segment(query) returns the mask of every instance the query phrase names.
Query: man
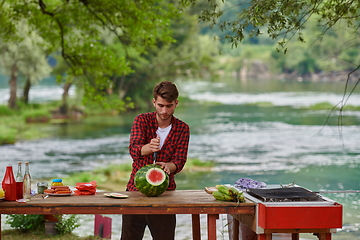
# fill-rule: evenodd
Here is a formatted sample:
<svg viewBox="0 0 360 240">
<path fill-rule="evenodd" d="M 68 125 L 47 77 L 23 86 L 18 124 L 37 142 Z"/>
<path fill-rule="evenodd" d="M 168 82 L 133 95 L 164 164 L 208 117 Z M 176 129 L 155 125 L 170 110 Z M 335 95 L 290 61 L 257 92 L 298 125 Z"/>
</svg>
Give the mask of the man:
<svg viewBox="0 0 360 240">
<path fill-rule="evenodd" d="M 130 154 L 133 159 L 132 170 L 129 181 L 127 185 L 127 191 L 137 191 L 134 182 L 134 176 L 139 169 L 144 166 L 153 163 L 156 157 L 156 164 L 160 165 L 165 172 L 169 175 L 169 185 L 167 190 L 176 190 L 176 184 L 173 176 L 182 170 L 187 159 L 188 147 L 190 132 L 189 127 L 187 124 L 173 116 L 175 110 L 178 104 L 178 91 L 176 85 L 169 81 L 163 81 L 156 85 L 153 91 L 153 104 L 155 108 L 155 112 L 144 113 L 137 116 L 134 120 L 131 131 L 129 150 Z M 148 226 L 154 240 L 173 240 L 175 236 L 176 215 L 123 215 L 122 230 L 121 240 L 140 240 L 143 238 L 145 227 Z"/>
</svg>

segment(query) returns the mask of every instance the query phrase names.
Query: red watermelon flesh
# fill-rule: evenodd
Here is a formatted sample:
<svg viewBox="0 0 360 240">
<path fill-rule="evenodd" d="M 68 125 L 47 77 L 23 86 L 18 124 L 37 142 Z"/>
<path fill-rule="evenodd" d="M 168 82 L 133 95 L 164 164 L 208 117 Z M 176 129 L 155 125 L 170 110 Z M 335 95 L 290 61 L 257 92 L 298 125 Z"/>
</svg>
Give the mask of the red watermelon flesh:
<svg viewBox="0 0 360 240">
<path fill-rule="evenodd" d="M 165 181 L 166 177 L 164 171 L 158 168 L 153 168 L 148 171 L 146 175 L 147 180 L 151 185 L 156 186 L 160 185 L 161 184 Z"/>
</svg>

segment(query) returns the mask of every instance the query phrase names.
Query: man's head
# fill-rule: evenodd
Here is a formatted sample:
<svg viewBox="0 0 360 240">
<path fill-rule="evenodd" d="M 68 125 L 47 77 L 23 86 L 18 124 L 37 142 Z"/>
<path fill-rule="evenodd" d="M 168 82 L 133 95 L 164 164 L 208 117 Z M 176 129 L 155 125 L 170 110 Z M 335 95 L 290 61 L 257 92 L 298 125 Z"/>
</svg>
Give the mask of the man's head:
<svg viewBox="0 0 360 240">
<path fill-rule="evenodd" d="M 177 89 L 176 85 L 169 81 L 162 81 L 156 85 L 153 91 L 153 96 L 155 100 L 156 100 L 158 96 L 162 97 L 164 99 L 168 102 L 170 103 L 177 100 L 179 94 Z"/>
<path fill-rule="evenodd" d="M 153 92 L 153 104 L 156 109 L 158 122 L 159 121 L 166 121 L 171 120 L 171 118 L 173 114 L 178 103 L 178 91 L 176 85 L 169 81 L 163 81 L 156 85 Z"/>
</svg>

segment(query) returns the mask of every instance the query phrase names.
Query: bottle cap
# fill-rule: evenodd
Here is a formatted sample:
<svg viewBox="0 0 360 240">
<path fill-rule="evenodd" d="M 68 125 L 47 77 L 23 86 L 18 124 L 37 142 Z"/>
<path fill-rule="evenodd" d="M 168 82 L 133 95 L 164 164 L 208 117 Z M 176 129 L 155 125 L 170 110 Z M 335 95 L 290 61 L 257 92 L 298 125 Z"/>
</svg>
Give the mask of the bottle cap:
<svg viewBox="0 0 360 240">
<path fill-rule="evenodd" d="M 52 182 L 62 182 L 62 179 L 53 179 Z"/>
</svg>

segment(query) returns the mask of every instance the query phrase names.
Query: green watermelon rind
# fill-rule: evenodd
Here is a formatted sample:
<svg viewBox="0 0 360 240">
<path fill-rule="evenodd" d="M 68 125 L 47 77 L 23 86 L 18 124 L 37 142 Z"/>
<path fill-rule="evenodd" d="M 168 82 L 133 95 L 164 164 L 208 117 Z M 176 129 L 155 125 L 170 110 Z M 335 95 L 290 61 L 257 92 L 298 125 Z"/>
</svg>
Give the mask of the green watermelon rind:
<svg viewBox="0 0 360 240">
<path fill-rule="evenodd" d="M 161 167 L 159 165 L 155 164 L 150 164 L 145 166 L 138 170 L 136 174 L 134 179 L 135 185 L 138 190 L 145 195 L 149 197 L 155 197 L 160 195 L 166 191 L 168 187 L 169 183 L 169 177 L 164 171 L 165 175 L 165 180 L 161 184 L 156 186 L 152 185 L 147 181 L 146 176 L 147 172 L 151 169 L 155 167 L 155 168 L 159 168 L 162 172 L 163 171 Z"/>
</svg>

